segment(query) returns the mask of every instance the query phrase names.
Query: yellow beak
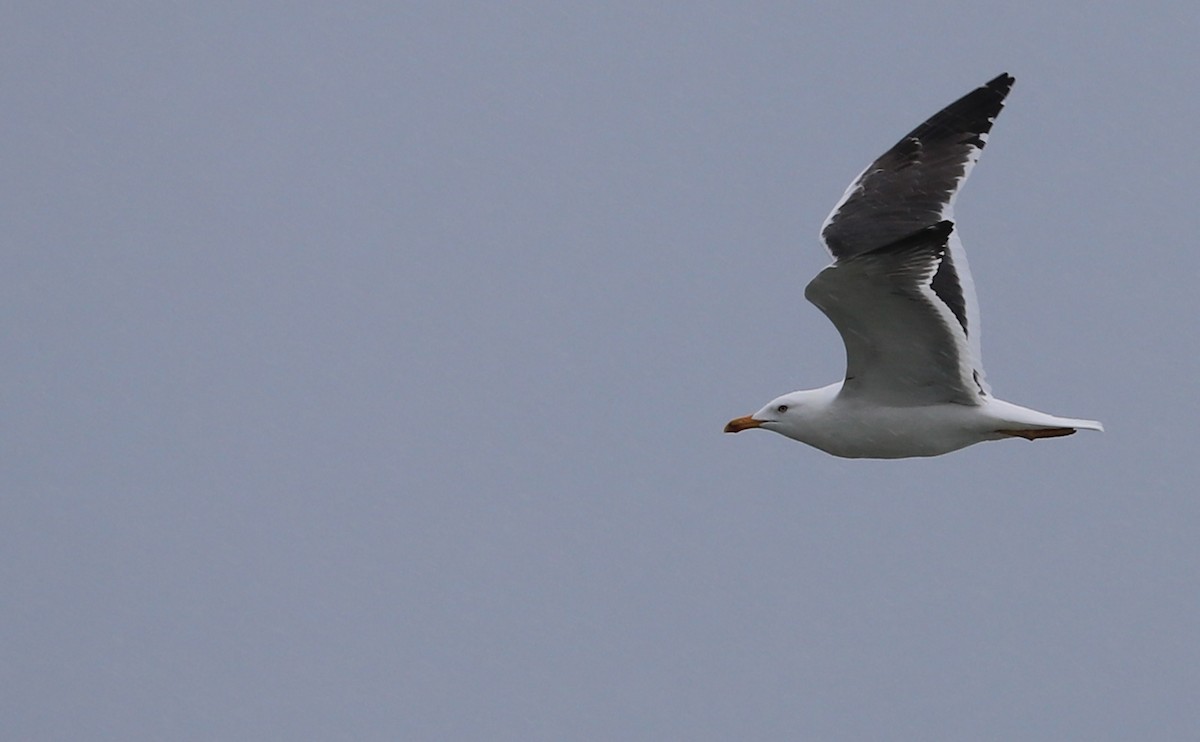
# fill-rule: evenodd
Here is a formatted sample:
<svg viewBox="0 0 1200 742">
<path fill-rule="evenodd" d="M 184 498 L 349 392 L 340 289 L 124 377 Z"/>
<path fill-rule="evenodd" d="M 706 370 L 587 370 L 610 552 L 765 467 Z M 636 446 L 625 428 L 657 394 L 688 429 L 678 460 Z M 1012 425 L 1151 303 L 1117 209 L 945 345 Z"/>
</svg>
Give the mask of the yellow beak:
<svg viewBox="0 0 1200 742">
<path fill-rule="evenodd" d="M 737 433 L 749 429 L 761 427 L 763 422 L 750 416 L 744 416 L 730 421 L 724 428 L 724 433 Z"/>
</svg>

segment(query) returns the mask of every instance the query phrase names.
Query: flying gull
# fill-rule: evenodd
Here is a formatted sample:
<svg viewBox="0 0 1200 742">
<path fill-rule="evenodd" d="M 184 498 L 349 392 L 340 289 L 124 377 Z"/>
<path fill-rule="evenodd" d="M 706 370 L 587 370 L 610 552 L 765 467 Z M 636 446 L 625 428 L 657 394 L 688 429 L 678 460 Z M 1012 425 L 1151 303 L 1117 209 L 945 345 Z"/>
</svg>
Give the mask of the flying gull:
<svg viewBox="0 0 1200 742">
<path fill-rule="evenodd" d="M 978 158 L 1015 78 L 1003 73 L 935 114 L 872 163 L 853 181 L 822 226 L 821 239 L 835 261 L 808 284 L 804 296 L 826 314 L 839 331 L 846 348 L 847 368 L 844 380 L 818 389 L 792 392 L 776 398 L 754 414 L 729 421 L 725 433 L 757 428 L 774 431 L 837 456 L 855 458 L 896 458 L 940 455 L 980 442 L 1015 437 L 1031 440 L 1069 435 L 1079 429 L 1104 430 L 1100 422 L 1054 416 L 997 399 L 986 382 L 981 362 L 978 302 L 952 211 L 956 195 Z"/>
</svg>

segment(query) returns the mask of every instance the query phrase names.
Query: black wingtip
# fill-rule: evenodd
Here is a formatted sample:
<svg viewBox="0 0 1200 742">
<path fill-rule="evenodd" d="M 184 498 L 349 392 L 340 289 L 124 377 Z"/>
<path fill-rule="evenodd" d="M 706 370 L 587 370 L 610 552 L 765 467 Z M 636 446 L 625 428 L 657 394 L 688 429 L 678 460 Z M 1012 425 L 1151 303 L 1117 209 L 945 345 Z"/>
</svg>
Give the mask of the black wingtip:
<svg viewBox="0 0 1200 742">
<path fill-rule="evenodd" d="M 995 91 L 1005 96 L 1011 89 L 1015 81 L 1015 77 L 1006 72 L 999 75 L 984 85 L 984 87 Z"/>
<path fill-rule="evenodd" d="M 982 149 L 995 120 L 1003 107 L 1005 99 L 1011 90 L 1015 78 L 1007 73 L 1002 73 L 984 85 L 973 90 L 946 107 L 912 131 L 906 139 L 932 140 L 950 139 Z"/>
</svg>

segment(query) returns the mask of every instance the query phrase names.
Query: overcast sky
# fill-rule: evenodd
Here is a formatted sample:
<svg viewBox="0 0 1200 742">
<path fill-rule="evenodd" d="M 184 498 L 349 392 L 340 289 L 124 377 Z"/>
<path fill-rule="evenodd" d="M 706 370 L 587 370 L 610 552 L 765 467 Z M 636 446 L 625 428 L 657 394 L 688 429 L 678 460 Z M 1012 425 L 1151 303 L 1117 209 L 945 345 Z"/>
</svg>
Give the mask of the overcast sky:
<svg viewBox="0 0 1200 742">
<path fill-rule="evenodd" d="M 3 259 L 0 457 L 0 735 L 9 740 L 374 739 L 388 740 L 1197 739 L 1200 733 L 1200 505 L 1197 155 L 1200 8 L 1191 3 L 1151 3 L 1125 13 L 1089 3 L 602 3 L 18 3 L 0 10 Z M 1103 420 L 1109 432 L 1054 440 L 990 442 L 933 460 L 843 461 L 771 433 L 721 434 L 722 425 L 782 393 L 838 380 L 845 359 L 837 332 L 801 292 L 826 261 L 816 230 L 853 175 L 927 115 L 1005 70 L 1018 80 L 956 210 L 982 302 L 984 361 L 998 396 L 1053 413 Z"/>
</svg>

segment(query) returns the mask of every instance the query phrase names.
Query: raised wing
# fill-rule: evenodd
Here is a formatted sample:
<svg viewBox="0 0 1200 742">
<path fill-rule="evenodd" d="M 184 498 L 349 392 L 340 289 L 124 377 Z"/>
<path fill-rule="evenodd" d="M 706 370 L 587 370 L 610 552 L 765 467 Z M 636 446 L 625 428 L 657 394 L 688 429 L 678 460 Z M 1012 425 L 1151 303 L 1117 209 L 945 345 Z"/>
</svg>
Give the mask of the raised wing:
<svg viewBox="0 0 1200 742">
<path fill-rule="evenodd" d="M 1003 74 L 940 110 L 867 167 L 851 184 L 824 223 L 820 234 L 826 247 L 838 262 L 894 243 L 940 221 L 953 219 L 953 205 L 958 191 L 981 154 L 994 121 L 1015 81 L 1011 75 Z M 950 234 L 948 248 L 930 284 L 936 296 L 950 309 L 965 335 L 973 383 L 986 393 L 991 393 L 983 374 L 978 301 L 967 258 L 956 229 Z"/>
<path fill-rule="evenodd" d="M 949 402 L 970 405 L 980 404 L 985 391 L 973 366 L 965 332 L 954 311 L 933 289 L 940 267 L 947 263 L 954 224 L 945 219 L 886 245 L 836 262 L 823 271 L 806 286 L 805 296 L 828 316 L 843 338 L 847 355 L 847 371 L 841 394 L 848 397 L 860 397 L 881 405 L 912 406 Z"/>
<path fill-rule="evenodd" d="M 952 219 L 952 206 L 957 191 L 977 160 L 993 124 L 1014 81 L 1012 76 L 1004 73 L 949 105 L 912 131 L 865 169 L 846 191 L 822 226 L 821 237 L 833 257 L 840 260 L 895 242 L 923 228 L 945 219 Z"/>
</svg>

